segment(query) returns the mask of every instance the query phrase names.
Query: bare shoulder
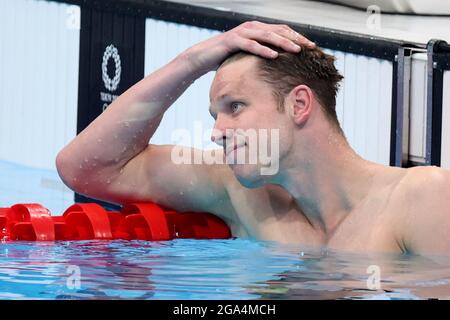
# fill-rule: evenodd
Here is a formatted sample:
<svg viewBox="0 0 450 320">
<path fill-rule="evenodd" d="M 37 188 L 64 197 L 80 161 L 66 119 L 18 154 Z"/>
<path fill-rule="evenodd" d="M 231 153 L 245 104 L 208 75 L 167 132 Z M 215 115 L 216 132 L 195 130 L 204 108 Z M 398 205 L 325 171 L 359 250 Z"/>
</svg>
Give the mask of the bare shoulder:
<svg viewBox="0 0 450 320">
<path fill-rule="evenodd" d="M 428 167 L 417 167 L 408 169 L 399 189 L 402 195 L 395 209 L 403 213 L 398 216 L 396 227 L 400 239 L 407 251 L 421 254 L 433 252 L 450 252 L 450 247 L 446 240 L 450 231 L 450 172 L 438 167 L 430 166 Z"/>
<path fill-rule="evenodd" d="M 415 167 L 407 169 L 407 170 L 402 187 L 403 191 L 417 200 L 429 200 L 438 201 L 440 197 L 444 195 L 450 191 L 450 171 L 434 166 L 426 166 L 422 167 Z"/>
<path fill-rule="evenodd" d="M 407 215 L 407 219 L 412 218 L 418 214 L 437 214 L 441 211 L 450 207 L 450 171 L 434 166 L 426 166 L 422 167 L 415 167 L 406 169 L 406 174 L 404 174 L 396 189 L 397 207 Z"/>
</svg>

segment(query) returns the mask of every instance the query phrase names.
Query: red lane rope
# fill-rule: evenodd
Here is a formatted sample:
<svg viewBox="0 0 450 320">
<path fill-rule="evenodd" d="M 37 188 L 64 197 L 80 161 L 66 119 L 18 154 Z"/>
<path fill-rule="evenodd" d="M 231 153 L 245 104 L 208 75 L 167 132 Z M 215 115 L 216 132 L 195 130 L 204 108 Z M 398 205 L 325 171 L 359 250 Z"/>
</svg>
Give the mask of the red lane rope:
<svg viewBox="0 0 450 320">
<path fill-rule="evenodd" d="M 178 238 L 215 239 L 226 239 L 231 237 L 230 229 L 223 220 L 209 213 L 180 213 L 173 211 L 166 211 L 155 203 L 147 202 L 145 203 L 131 203 L 124 206 L 120 212 L 107 211 L 99 205 L 94 203 L 75 204 L 66 209 L 62 216 L 51 216 L 49 210 L 39 204 L 16 204 L 9 208 L 0 208 L 0 236 L 2 240 L 16 241 L 21 240 L 32 241 L 81 240 L 100 239 L 104 240 L 123 239 L 131 240 L 135 239 L 159 241 Z"/>
</svg>

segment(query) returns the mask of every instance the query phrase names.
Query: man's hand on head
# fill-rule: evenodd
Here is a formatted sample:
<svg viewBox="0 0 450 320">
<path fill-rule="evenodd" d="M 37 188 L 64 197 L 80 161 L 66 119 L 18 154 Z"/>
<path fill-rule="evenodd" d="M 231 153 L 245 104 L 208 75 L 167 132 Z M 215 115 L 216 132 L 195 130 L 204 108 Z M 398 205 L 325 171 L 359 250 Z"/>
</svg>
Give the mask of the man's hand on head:
<svg viewBox="0 0 450 320">
<path fill-rule="evenodd" d="M 185 51 L 185 55 L 191 63 L 194 71 L 202 74 L 216 69 L 226 57 L 235 52 L 242 50 L 266 58 L 277 58 L 278 52 L 270 48 L 270 46 L 276 47 L 289 52 L 296 53 L 300 51 L 302 46 L 311 47 L 315 47 L 314 43 L 284 24 L 268 24 L 256 21 L 248 21 L 228 31 L 211 38 L 196 45 Z"/>
</svg>

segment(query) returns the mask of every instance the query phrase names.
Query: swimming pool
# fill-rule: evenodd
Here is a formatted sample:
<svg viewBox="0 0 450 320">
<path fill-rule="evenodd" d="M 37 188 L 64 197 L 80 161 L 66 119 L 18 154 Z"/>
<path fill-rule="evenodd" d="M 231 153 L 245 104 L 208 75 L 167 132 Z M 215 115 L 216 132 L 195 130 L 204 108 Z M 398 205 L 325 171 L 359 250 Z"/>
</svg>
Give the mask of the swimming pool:
<svg viewBox="0 0 450 320">
<path fill-rule="evenodd" d="M 283 245 L 275 243 L 240 239 L 218 240 L 200 240 L 178 239 L 164 242 L 137 241 L 97 241 L 17 242 L 2 243 L 0 247 L 0 299 L 208 299 L 212 300 L 245 299 L 421 299 L 450 297 L 450 262 L 446 259 L 433 259 L 403 255 L 383 255 L 371 256 L 340 253 L 329 251 L 302 250 L 299 246 Z M 379 267 L 380 288 L 370 287 L 373 283 L 373 266 Z"/>
</svg>

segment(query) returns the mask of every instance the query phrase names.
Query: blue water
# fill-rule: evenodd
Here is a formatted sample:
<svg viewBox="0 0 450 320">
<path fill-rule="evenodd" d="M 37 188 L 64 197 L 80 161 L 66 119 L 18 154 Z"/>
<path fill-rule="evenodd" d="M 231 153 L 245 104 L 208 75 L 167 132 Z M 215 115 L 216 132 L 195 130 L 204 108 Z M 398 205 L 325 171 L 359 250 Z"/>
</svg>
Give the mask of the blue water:
<svg viewBox="0 0 450 320">
<path fill-rule="evenodd" d="M 446 259 L 439 261 L 427 258 L 394 255 L 370 256 L 311 250 L 305 251 L 296 246 L 288 246 L 275 243 L 240 239 L 220 240 L 201 240 L 179 239 L 165 242 L 133 241 L 64 241 L 52 243 L 8 242 L 0 244 L 0 299 L 418 299 L 450 297 L 450 265 Z M 367 268 L 371 265 L 378 265 L 381 269 L 379 288 L 368 288 L 367 281 L 368 277 Z"/>
</svg>

